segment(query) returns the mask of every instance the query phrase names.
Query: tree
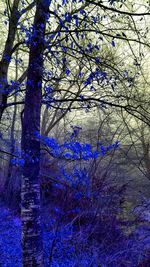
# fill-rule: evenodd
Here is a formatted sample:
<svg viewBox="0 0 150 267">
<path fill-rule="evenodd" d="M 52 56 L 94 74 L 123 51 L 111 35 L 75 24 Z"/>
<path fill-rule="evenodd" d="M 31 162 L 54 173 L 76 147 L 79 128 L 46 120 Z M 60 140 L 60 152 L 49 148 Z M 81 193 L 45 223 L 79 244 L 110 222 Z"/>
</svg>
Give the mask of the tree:
<svg viewBox="0 0 150 267">
<path fill-rule="evenodd" d="M 1 86 L 0 91 L 0 121 L 1 121 L 3 113 L 7 106 L 7 101 L 10 93 L 14 90 L 16 90 L 16 87 L 17 83 L 22 83 L 26 77 L 26 70 L 15 83 L 11 84 L 9 84 L 8 77 L 8 72 L 13 55 L 16 50 L 22 43 L 23 42 L 17 42 L 15 43 L 16 38 L 17 28 L 19 21 L 24 14 L 32 8 L 35 4 L 34 2 L 27 6 L 27 7 L 20 11 L 19 8 L 21 1 L 19 0 L 14 0 L 12 5 L 9 0 L 6 7 L 4 11 L 4 16 L 6 16 L 6 21 L 5 19 L 6 26 L 8 22 L 8 32 L 7 37 L 2 54 L 2 57 L 0 63 L 0 82 Z"/>
<path fill-rule="evenodd" d="M 131 65 L 120 63 L 124 57 L 119 58 L 116 50 L 117 41 L 128 43 L 133 42 L 139 45 L 148 45 L 138 38 L 127 37 L 124 31 L 124 25 L 121 24 L 121 30 L 119 27 L 121 19 L 128 18 L 132 28 L 134 24 L 133 17 L 138 15 L 138 17 L 150 14 L 146 12 L 136 14 L 127 10 L 125 6 L 117 8 L 122 1 L 109 1 L 105 6 L 102 2 L 80 1 L 72 1 L 73 3 L 70 8 L 68 1 L 63 0 L 62 5 L 45 0 L 37 0 L 36 2 L 29 5 L 20 13 L 23 14 L 28 10 L 35 5 L 36 9 L 33 24 L 31 18 L 29 28 L 19 22 L 20 14 L 18 10 L 19 1 L 14 1 L 14 8 L 11 13 L 10 26 L 14 28 L 8 32 L 14 35 L 11 38 L 11 47 L 8 47 L 8 42 L 6 42 L 6 48 L 3 54 L 2 63 L 3 68 L 1 80 L 2 89 L 1 94 L 1 116 L 6 108 L 15 105 L 24 105 L 24 109 L 22 113 L 22 158 L 20 162 L 23 166 L 22 189 L 21 195 L 22 199 L 22 205 L 21 209 L 22 219 L 22 224 L 23 266 L 43 266 L 41 225 L 40 216 L 40 179 L 39 175 L 40 167 L 40 140 L 39 136 L 40 128 L 41 104 L 46 105 L 45 114 L 46 117 L 49 109 L 55 109 L 56 113 L 52 112 L 53 115 L 52 122 L 43 134 L 47 135 L 53 126 L 72 109 L 81 109 L 88 110 L 94 107 L 102 109 L 112 107 L 123 110 L 143 121 L 149 125 L 149 116 L 145 117 L 145 111 L 142 107 L 138 105 L 138 101 L 131 102 L 131 94 L 127 94 L 126 89 L 134 87 L 136 82 L 137 67 L 133 68 L 131 72 L 125 69 Z M 20 26 L 20 32 L 25 32 L 26 36 L 22 42 L 29 52 L 29 63 L 26 71 L 21 76 L 18 85 L 8 87 L 7 75 L 9 64 L 9 60 L 14 50 L 21 44 L 17 42 L 13 48 L 16 30 L 18 25 Z M 11 92 L 16 90 L 20 92 L 18 86 L 27 77 L 25 92 L 25 99 L 21 95 L 18 101 L 7 102 L 9 94 L 6 89 L 9 87 Z M 75 156 L 70 153 L 64 153 L 63 158 L 71 160 L 80 159 L 77 152 Z M 72 150 L 73 152 L 78 149 L 82 154 L 83 146 L 74 142 Z M 109 26 L 105 26 L 105 18 L 111 21 L 113 26 L 112 30 L 113 34 L 109 32 Z M 85 159 L 87 157 L 86 152 L 93 156 L 89 148 L 83 152 Z M 48 151 L 52 156 L 56 156 L 52 151 Z M 137 34 L 135 28 L 131 33 Z M 56 119 L 57 110 L 60 117 Z M 96 150 L 94 156 L 97 157 L 98 153 Z M 49 143 L 55 140 L 48 140 Z M 62 154 L 58 152 L 58 157 Z M 10 34 L 7 39 L 10 40 Z M 112 12 L 116 13 L 115 17 Z M 112 6 L 116 4 L 117 7 Z"/>
<path fill-rule="evenodd" d="M 21 195 L 22 201 L 21 199 L 22 235 L 23 257 L 23 266 L 43 266 L 42 234 L 41 230 L 40 211 L 40 180 L 39 182 L 40 174 L 39 172 L 40 168 L 40 141 L 36 139 L 35 132 L 40 130 L 40 115 L 42 95 L 42 82 L 43 66 L 44 38 L 46 23 L 48 16 L 49 1 L 39 0 L 36 4 L 36 9 L 34 21 L 34 28 L 32 37 L 32 41 L 30 49 L 29 65 L 28 69 L 25 102 L 22 125 L 22 147 L 23 159 L 25 156 L 25 161 L 23 169 L 22 186 Z"/>
<path fill-rule="evenodd" d="M 62 108 L 60 104 L 65 103 L 65 106 L 72 101 L 75 103 L 86 104 L 89 106 L 97 105 L 101 106 L 105 105 L 109 107 L 113 106 L 119 109 L 122 109 L 148 124 L 149 124 L 149 117 L 145 118 L 143 110 L 137 103 L 131 105 L 126 97 L 126 92 L 116 96 L 112 91 L 118 88 L 121 81 L 122 85 L 121 88 L 132 87 L 135 81 L 139 71 L 139 67 L 142 56 L 142 50 L 138 50 L 143 46 L 150 48 L 146 39 L 147 31 L 145 28 L 144 38 L 135 22 L 142 20 L 142 16 L 148 16 L 148 6 L 145 4 L 144 12 L 140 12 L 140 6 L 133 5 L 133 9 L 139 8 L 139 12 L 132 11 L 132 5 L 126 5 L 127 1 L 122 2 L 118 1 L 109 1 L 105 4 L 97 2 L 83 1 L 78 2 L 74 1 L 74 5 L 70 13 L 67 1 L 63 1 L 62 6 L 58 4 L 58 8 L 51 2 L 50 16 L 53 21 L 50 28 L 47 23 L 45 50 L 45 64 L 51 64 L 52 72 L 45 71 L 43 79 L 46 79 L 48 86 L 61 81 L 66 82 L 65 86 L 73 81 L 78 86 L 76 82 L 77 77 L 72 71 L 70 72 L 69 66 L 74 67 L 69 64 L 69 60 L 75 63 L 76 53 L 81 66 L 84 66 L 84 75 L 77 80 L 80 81 L 80 88 L 95 90 L 92 84 L 96 85 L 96 80 L 107 82 L 111 78 L 110 86 L 105 86 L 107 89 L 103 97 L 99 98 L 99 91 L 97 90 L 98 94 L 84 95 L 80 97 L 81 93 L 74 98 L 75 94 L 71 93 L 69 99 L 59 97 L 57 100 L 44 95 L 43 103 L 56 108 Z M 128 46 L 131 52 L 127 54 L 127 58 L 134 61 L 135 68 L 131 67 L 129 73 L 126 69 L 127 62 L 122 62 L 117 53 L 114 61 L 111 57 L 106 59 L 103 55 L 106 51 L 106 46 L 112 56 L 113 54 L 111 50 L 116 53 L 116 47 L 121 43 Z M 22 44 L 24 46 L 29 46 L 32 30 L 32 21 L 29 15 L 30 27 L 24 26 L 24 21 L 18 22 L 20 27 L 20 36 L 22 31 L 26 32 L 22 39 L 14 46 L 13 51 Z M 36 4 L 34 2 L 19 11 L 20 18 Z M 24 104 L 23 100 L 16 103 L 12 102 L 1 106 L 4 110 L 12 105 L 20 104 Z M 60 76 L 60 72 L 63 67 L 68 76 L 67 82 L 65 78 Z M 108 33 L 110 25 L 107 26 L 105 22 L 106 17 L 111 21 L 111 29 L 112 33 Z M 132 45 L 134 42 L 137 47 L 137 53 L 133 52 Z M 108 88 L 112 89 L 110 97 L 106 100 Z M 91 67 L 99 70 L 94 72 L 90 75 Z M 121 23 L 124 19 L 128 19 L 126 25 Z M 96 32 L 95 38 L 93 43 L 91 37 Z M 101 49 L 101 59 L 99 55 Z M 25 78 L 26 70 L 23 76 Z M 7 100 L 9 95 L 7 91 Z M 118 68 L 114 68 L 117 64 Z M 79 68 L 78 74 L 81 72 Z M 56 73 L 56 66 L 57 68 L 57 76 Z M 60 92 L 63 92 L 62 87 Z M 85 82 L 83 88 L 83 81 Z M 6 97 L 6 92 L 4 93 Z"/>
</svg>

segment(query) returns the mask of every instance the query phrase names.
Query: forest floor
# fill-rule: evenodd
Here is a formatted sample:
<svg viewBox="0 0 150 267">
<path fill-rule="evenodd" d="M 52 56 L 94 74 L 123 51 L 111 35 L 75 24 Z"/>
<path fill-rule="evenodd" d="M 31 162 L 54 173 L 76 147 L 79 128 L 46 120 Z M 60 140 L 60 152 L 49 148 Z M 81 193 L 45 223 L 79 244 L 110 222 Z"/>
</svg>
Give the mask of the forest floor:
<svg viewBox="0 0 150 267">
<path fill-rule="evenodd" d="M 15 216 L 13 216 L 12 212 L 8 209 L 2 204 L 0 204 L 0 267 L 21 267 L 21 224 L 20 219 Z"/>
<path fill-rule="evenodd" d="M 137 251 L 141 252 L 139 257 L 148 260 L 149 254 L 147 256 L 144 252 L 146 248 L 149 252 L 150 238 L 148 233 L 150 229 L 148 225 L 141 225 L 136 233 L 136 239 L 128 240 L 129 250 L 128 254 L 126 249 L 124 252 L 126 257 L 129 256 L 129 260 L 127 264 L 120 264 L 114 265 L 112 261 L 110 264 L 106 263 L 100 265 L 99 258 L 99 253 L 96 249 L 96 244 L 91 248 L 83 243 L 82 242 L 78 243 L 79 236 L 78 236 L 77 232 L 73 232 L 69 225 L 63 225 L 58 229 L 55 219 L 57 219 L 51 215 L 53 214 L 46 209 L 46 214 L 43 213 L 43 223 L 44 229 L 43 233 L 44 245 L 44 258 L 46 267 L 97 267 L 101 266 L 106 267 L 137 267 L 138 265 L 139 259 L 136 259 Z M 14 215 L 13 211 L 12 211 L 2 204 L 0 202 L 0 267 L 21 267 L 22 256 L 21 253 L 21 222 L 19 216 Z M 150 266 L 146 260 L 146 264 L 140 266 L 148 267 Z M 111 257 L 115 255 L 113 251 Z M 115 253 L 121 253 L 116 251 Z M 104 258 L 106 257 L 104 254 Z"/>
<path fill-rule="evenodd" d="M 19 217 L 15 216 L 13 212 L 0 202 L 0 267 L 21 267 L 22 254 L 21 253 L 21 222 Z M 44 258 L 46 267 L 72 267 L 76 266 L 85 267 L 90 266 L 88 261 L 91 261 L 91 258 L 87 259 L 87 255 L 85 252 L 85 256 L 79 254 L 78 257 L 73 257 L 74 251 L 72 251 L 73 247 L 70 246 L 70 242 L 66 242 L 68 243 L 62 245 L 62 239 L 54 245 L 53 241 L 55 240 L 55 236 L 57 235 L 55 231 L 49 231 L 49 227 L 53 220 L 51 217 L 51 222 L 45 227 L 44 236 Z M 53 260 L 50 264 L 50 254 L 53 254 L 54 250 L 56 257 L 53 256 Z M 63 233 L 58 233 L 64 237 L 64 230 L 68 236 L 68 231 L 66 231 L 63 226 Z M 97 267 L 96 265 L 92 265 L 92 267 Z M 53 250 L 50 248 L 55 247 Z M 45 219 L 49 219 L 48 217 Z"/>
</svg>

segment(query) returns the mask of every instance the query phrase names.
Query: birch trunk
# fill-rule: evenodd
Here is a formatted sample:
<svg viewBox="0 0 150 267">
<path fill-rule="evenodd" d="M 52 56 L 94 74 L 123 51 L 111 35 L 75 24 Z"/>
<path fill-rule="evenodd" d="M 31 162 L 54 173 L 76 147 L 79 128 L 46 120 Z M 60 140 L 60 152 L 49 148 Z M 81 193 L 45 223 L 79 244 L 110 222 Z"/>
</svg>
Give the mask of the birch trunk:
<svg viewBox="0 0 150 267">
<path fill-rule="evenodd" d="M 21 207 L 22 229 L 22 239 L 23 261 L 23 267 L 42 267 L 43 265 L 42 233 L 41 229 L 40 206 L 40 162 L 40 141 L 36 139 L 35 131 L 40 131 L 40 117 L 41 111 L 42 89 L 43 58 L 44 46 L 44 39 L 46 20 L 48 14 L 48 10 L 49 6 L 47 1 L 41 0 L 36 1 L 36 9 L 34 23 L 34 29 L 32 41 L 30 46 L 29 61 L 27 80 L 25 103 L 24 111 L 23 115 L 22 136 L 22 149 L 23 155 L 25 159 L 25 163 L 23 169 L 21 192 Z"/>
</svg>

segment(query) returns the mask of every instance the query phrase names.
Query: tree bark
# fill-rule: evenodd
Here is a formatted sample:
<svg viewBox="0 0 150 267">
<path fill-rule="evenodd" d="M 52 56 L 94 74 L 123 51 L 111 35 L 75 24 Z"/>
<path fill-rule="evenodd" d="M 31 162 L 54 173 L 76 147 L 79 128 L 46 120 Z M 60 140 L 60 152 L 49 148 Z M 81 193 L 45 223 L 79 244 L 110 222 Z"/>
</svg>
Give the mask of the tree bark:
<svg viewBox="0 0 150 267">
<path fill-rule="evenodd" d="M 3 113 L 6 107 L 8 94 L 7 90 L 8 86 L 7 75 L 8 77 L 8 70 L 10 63 L 11 56 L 16 33 L 18 20 L 19 20 L 20 16 L 18 9 L 19 4 L 20 0 L 14 0 L 11 13 L 9 24 L 9 26 L 7 38 L 5 45 L 5 46 L 0 64 L 0 121 L 1 121 Z"/>
<path fill-rule="evenodd" d="M 17 178 L 14 174 L 14 171 L 13 173 L 15 167 L 12 164 L 11 160 L 13 159 L 13 155 L 15 151 L 15 130 L 17 111 L 17 105 L 14 105 L 13 115 L 12 118 L 12 122 L 10 130 L 10 155 L 8 158 L 8 172 L 5 183 L 5 187 L 4 198 L 6 202 L 9 206 L 15 206 L 16 203 L 18 207 L 18 199 L 20 204 L 20 179 L 16 179 L 20 177 L 20 173 L 18 171 L 17 174 L 18 172 Z M 15 80 L 18 80 L 18 64 L 16 63 L 15 68 Z M 14 97 L 14 103 L 18 102 L 17 101 L 17 94 L 15 94 Z M 18 58 L 18 51 L 16 51 L 16 62 L 17 62 Z M 18 194 L 19 195 L 19 199 L 18 196 Z M 19 194 L 18 193 L 19 191 Z"/>
<path fill-rule="evenodd" d="M 34 23 L 34 29 L 31 43 L 30 45 L 29 62 L 27 78 L 26 94 L 25 99 L 25 104 L 23 116 L 22 135 L 22 154 L 25 161 L 23 169 L 21 192 L 21 207 L 22 229 L 22 239 L 23 261 L 23 267 L 42 267 L 43 265 L 42 233 L 41 225 L 40 208 L 40 161 L 40 142 L 35 135 L 35 131 L 40 132 L 40 117 L 41 111 L 42 89 L 43 58 L 44 46 L 44 39 L 46 22 L 48 14 L 49 6 L 48 1 L 41 0 L 37 0 L 36 5 L 36 9 Z"/>
</svg>

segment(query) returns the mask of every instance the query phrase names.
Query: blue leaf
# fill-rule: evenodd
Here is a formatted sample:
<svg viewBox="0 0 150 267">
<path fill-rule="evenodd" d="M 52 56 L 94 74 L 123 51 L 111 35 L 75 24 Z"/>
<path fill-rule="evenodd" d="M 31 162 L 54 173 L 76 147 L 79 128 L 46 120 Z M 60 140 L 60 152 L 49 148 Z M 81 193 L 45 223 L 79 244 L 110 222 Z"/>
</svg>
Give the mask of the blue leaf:
<svg viewBox="0 0 150 267">
<path fill-rule="evenodd" d="M 71 22 L 72 17 L 71 14 L 66 12 L 65 14 L 65 18 L 66 22 Z"/>
<path fill-rule="evenodd" d="M 85 15 L 86 15 L 86 14 L 85 10 L 81 9 L 80 12 L 80 14 Z"/>
<path fill-rule="evenodd" d="M 78 28 L 79 23 L 78 22 L 78 16 L 76 15 L 74 15 L 75 23 Z"/>
<path fill-rule="evenodd" d="M 115 43 L 113 39 L 111 43 L 113 47 L 115 47 Z"/>
<path fill-rule="evenodd" d="M 97 57 L 95 59 L 96 64 L 99 64 L 100 63 L 100 59 L 101 58 Z"/>
<path fill-rule="evenodd" d="M 66 47 L 62 47 L 62 51 L 65 52 L 67 51 Z"/>
<path fill-rule="evenodd" d="M 94 16 L 93 19 L 94 24 L 96 24 L 97 20 L 96 16 L 95 18 Z"/>
<path fill-rule="evenodd" d="M 70 73 L 70 71 L 67 67 L 66 71 L 66 75 L 69 75 Z"/>
<path fill-rule="evenodd" d="M 95 49 L 99 50 L 99 46 L 97 45 L 93 46 L 95 47 Z"/>
<path fill-rule="evenodd" d="M 62 5 L 65 5 L 67 2 L 67 0 L 62 0 Z"/>
</svg>

